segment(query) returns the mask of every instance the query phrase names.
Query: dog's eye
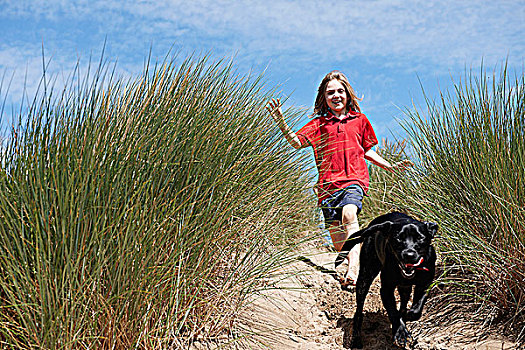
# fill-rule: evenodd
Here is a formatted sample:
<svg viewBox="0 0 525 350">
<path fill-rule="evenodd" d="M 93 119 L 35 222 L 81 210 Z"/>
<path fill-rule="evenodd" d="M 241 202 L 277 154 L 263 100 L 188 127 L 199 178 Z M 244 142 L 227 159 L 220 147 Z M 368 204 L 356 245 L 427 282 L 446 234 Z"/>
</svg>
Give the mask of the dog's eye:
<svg viewBox="0 0 525 350">
<path fill-rule="evenodd" d="M 405 242 L 407 237 L 405 236 L 407 235 L 403 235 L 399 234 L 393 237 L 395 242 L 397 243 L 401 243 Z"/>
<path fill-rule="evenodd" d="M 427 237 L 428 239 L 427 235 L 426 235 L 419 233 L 418 234 L 416 239 L 419 241 L 427 241 Z"/>
</svg>

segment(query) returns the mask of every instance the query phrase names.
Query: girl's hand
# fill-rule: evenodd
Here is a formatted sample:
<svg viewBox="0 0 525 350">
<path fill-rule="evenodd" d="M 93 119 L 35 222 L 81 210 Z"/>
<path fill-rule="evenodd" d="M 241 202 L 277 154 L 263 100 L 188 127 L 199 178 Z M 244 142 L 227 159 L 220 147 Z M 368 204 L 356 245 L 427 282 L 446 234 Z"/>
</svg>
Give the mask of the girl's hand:
<svg viewBox="0 0 525 350">
<path fill-rule="evenodd" d="M 281 103 L 280 99 L 272 99 L 266 107 L 267 110 L 275 121 L 287 140 L 294 148 L 299 149 L 303 147 L 298 137 L 289 127 L 286 123 L 284 116 L 281 109 Z"/>
<path fill-rule="evenodd" d="M 365 154 L 364 157 L 376 165 L 390 172 L 403 171 L 407 170 L 407 168 L 415 165 L 409 160 L 404 160 L 391 164 L 373 150 L 369 149 Z"/>
<path fill-rule="evenodd" d="M 395 171 L 403 171 L 407 170 L 408 167 L 412 167 L 414 165 L 413 162 L 407 159 L 399 162 L 394 163 L 391 167 L 392 170 Z"/>
<path fill-rule="evenodd" d="M 284 116 L 281 109 L 281 103 L 280 99 L 272 99 L 268 104 L 266 107 L 267 110 L 275 121 L 280 125 L 284 120 Z"/>
</svg>

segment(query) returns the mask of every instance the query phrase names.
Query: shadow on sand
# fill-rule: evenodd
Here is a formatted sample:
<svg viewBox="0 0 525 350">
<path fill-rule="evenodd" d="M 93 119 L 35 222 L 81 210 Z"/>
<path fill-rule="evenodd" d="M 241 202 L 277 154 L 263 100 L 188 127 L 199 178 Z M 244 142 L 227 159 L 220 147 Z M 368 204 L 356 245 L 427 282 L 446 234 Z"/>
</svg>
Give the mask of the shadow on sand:
<svg viewBox="0 0 525 350">
<path fill-rule="evenodd" d="M 322 273 L 323 273 L 327 274 L 331 276 L 337 281 L 339 281 L 339 277 L 337 272 L 333 269 L 329 269 L 323 266 L 317 264 L 309 258 L 304 256 L 298 256 L 297 259 L 312 267 Z"/>
<path fill-rule="evenodd" d="M 391 327 L 387 315 L 382 312 L 369 312 L 365 311 L 364 314 L 362 332 L 364 348 L 369 349 L 400 349 L 400 348 L 392 344 L 391 337 Z M 344 348 L 349 349 L 352 338 L 352 333 L 353 319 L 342 316 L 337 322 L 337 327 L 343 329 L 343 344 Z"/>
</svg>

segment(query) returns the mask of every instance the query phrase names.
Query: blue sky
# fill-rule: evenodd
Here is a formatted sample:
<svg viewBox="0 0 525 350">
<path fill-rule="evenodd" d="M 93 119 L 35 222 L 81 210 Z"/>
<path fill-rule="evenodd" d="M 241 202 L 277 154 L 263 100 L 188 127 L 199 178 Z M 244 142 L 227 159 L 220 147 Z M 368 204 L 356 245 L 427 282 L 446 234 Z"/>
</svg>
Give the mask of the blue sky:
<svg viewBox="0 0 525 350">
<path fill-rule="evenodd" d="M 48 70 L 60 78 L 68 75 L 79 60 L 81 67 L 87 66 L 90 56 L 98 59 L 106 40 L 106 59 L 117 62 L 118 74 L 137 75 L 142 71 L 145 58 L 151 50 L 153 58 L 162 60 L 170 49 L 183 57 L 193 52 L 199 54 L 210 53 L 214 58 L 233 57 L 239 71 L 259 73 L 266 69 L 265 77 L 270 85 L 282 85 L 283 94 L 290 96 L 288 104 L 311 109 L 318 84 L 328 71 L 335 69 L 345 72 L 359 96 L 363 96 L 362 107 L 374 126 L 379 137 L 387 137 L 400 131 L 395 118 L 403 118 L 402 108 L 424 103 L 420 83 L 431 98 L 438 97 L 438 91 L 447 89 L 470 69 L 477 73 L 482 62 L 488 72 L 496 71 L 507 60 L 512 71 L 523 72 L 525 52 L 525 1 L 461 1 L 455 0 L 427 1 L 408 0 L 384 1 L 375 0 L 361 1 L 263 0 L 259 1 L 205 0 L 186 1 L 168 0 L 143 0 L 139 1 L 95 0 L 0 0 L 0 78 L 4 76 L 2 98 L 6 96 L 6 87 L 10 84 L 7 100 L 8 105 L 19 103 L 25 87 L 29 96 L 33 94 L 42 72 L 42 44 L 45 49 L 45 58 L 51 60 Z M 2 116 L 4 124 L 12 111 L 7 107 Z"/>
</svg>

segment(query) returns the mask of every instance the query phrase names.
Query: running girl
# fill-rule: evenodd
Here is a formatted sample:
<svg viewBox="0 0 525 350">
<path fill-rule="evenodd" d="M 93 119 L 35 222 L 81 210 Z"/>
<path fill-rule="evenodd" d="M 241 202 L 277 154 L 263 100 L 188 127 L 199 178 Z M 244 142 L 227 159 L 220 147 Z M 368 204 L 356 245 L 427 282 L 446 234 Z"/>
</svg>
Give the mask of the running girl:
<svg viewBox="0 0 525 350">
<path fill-rule="evenodd" d="M 365 159 L 388 171 L 393 171 L 397 168 L 403 169 L 412 163 L 406 160 L 392 165 L 371 149 L 379 142 L 367 117 L 361 111 L 356 94 L 344 74 L 338 71 L 332 71 L 326 75 L 319 86 L 314 108 L 315 117 L 296 133 L 289 128 L 282 113 L 280 100 L 272 99 L 267 108 L 271 115 L 290 144 L 297 149 L 309 146 L 313 148 L 314 155 L 319 175 L 317 185 L 318 205 L 322 210 L 326 225 L 328 226 L 334 247 L 337 251 L 341 250 L 344 243 L 351 233 L 359 230 L 358 215 L 362 208 L 362 201 L 369 188 L 369 175 Z M 348 270 L 341 280 L 343 286 L 355 284 L 359 269 L 359 259 L 360 245 L 356 245 L 348 255 Z"/>
</svg>

